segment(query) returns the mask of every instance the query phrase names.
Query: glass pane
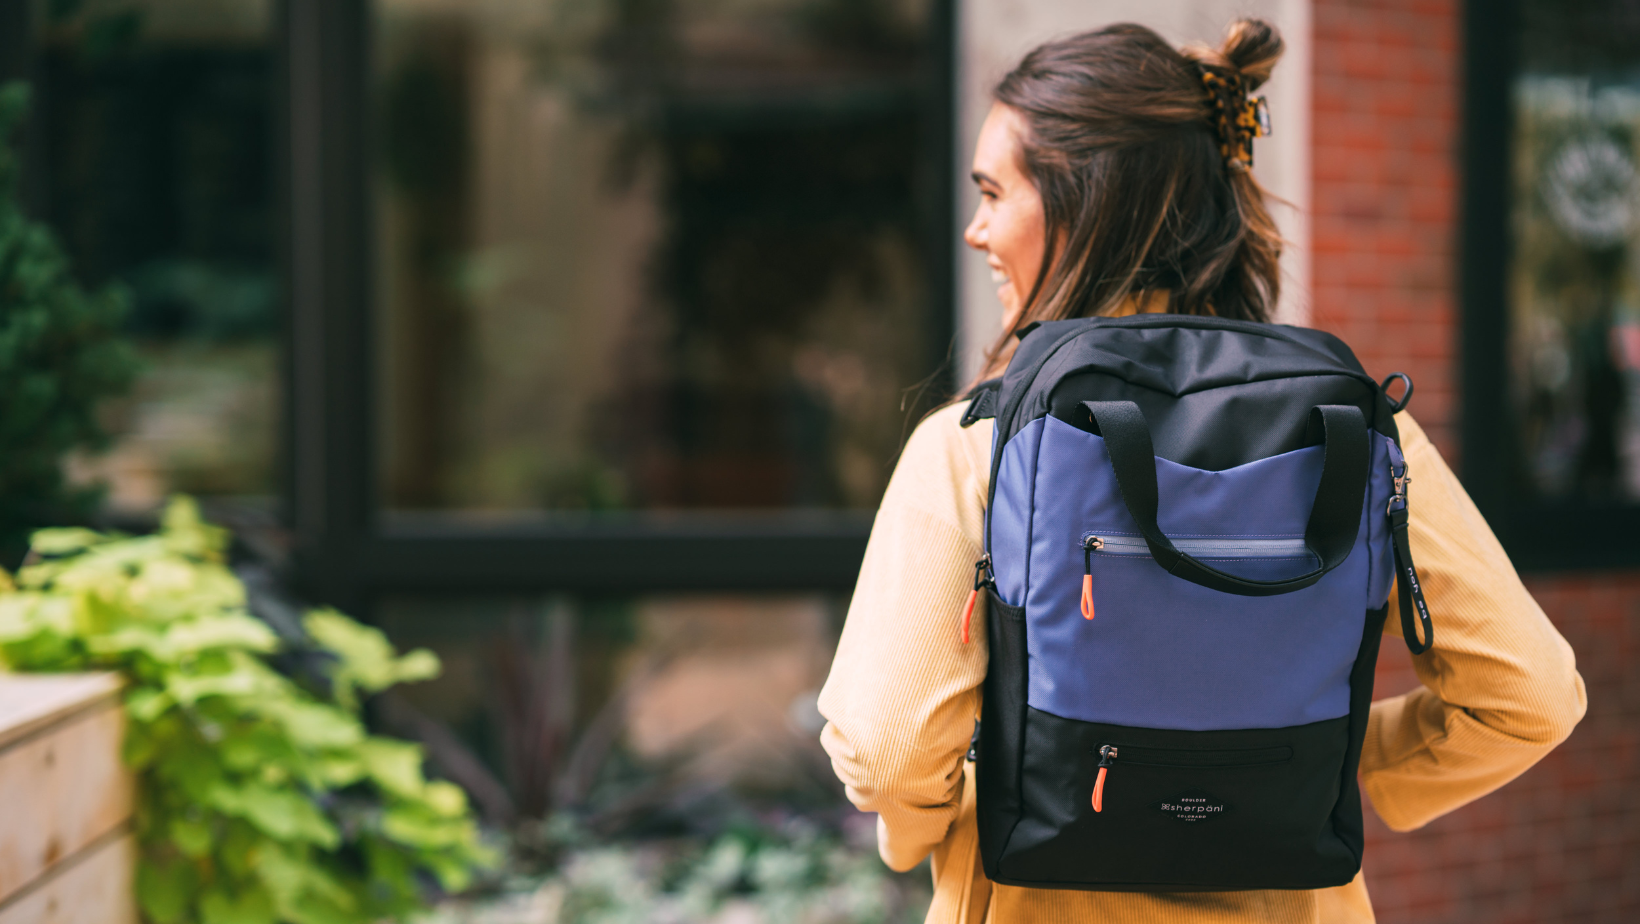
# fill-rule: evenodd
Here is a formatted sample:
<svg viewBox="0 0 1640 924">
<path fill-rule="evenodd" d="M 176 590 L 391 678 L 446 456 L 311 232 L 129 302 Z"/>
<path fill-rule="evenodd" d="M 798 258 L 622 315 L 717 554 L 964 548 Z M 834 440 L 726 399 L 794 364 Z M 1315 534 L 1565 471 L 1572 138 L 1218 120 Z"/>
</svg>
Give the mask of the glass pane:
<svg viewBox="0 0 1640 924">
<path fill-rule="evenodd" d="M 546 511 L 874 507 L 908 422 L 927 406 L 916 389 L 944 355 L 948 324 L 930 300 L 928 254 L 950 247 L 938 194 L 943 145 L 930 144 L 929 120 L 948 104 L 931 69 L 930 2 L 861 3 L 844 0 L 680 0 L 660 3 L 420 0 L 377 0 L 375 39 L 379 148 L 375 171 L 382 498 L 389 510 L 509 514 Z"/>
<path fill-rule="evenodd" d="M 781 597 L 691 596 L 586 598 L 559 596 L 391 597 L 378 609 L 378 623 L 400 647 L 429 647 L 440 656 L 444 669 L 439 679 L 402 688 L 387 707 L 386 721 L 410 727 L 427 719 L 452 731 L 496 783 L 490 788 L 465 781 L 474 793 L 503 792 L 507 803 L 490 806 L 491 814 L 535 819 L 560 810 L 595 815 L 638 777 L 674 779 L 752 804 L 837 809 L 841 793 L 817 740 L 821 720 L 814 703 L 829 666 L 846 600 L 815 595 Z M 660 824 L 672 805 L 665 798 L 649 808 L 644 827 Z M 435 751 L 434 763 L 452 763 Z"/>
<path fill-rule="evenodd" d="M 270 26 L 271 0 L 144 0 L 41 4 L 43 41 L 38 98 L 47 147 L 44 210 L 69 251 L 79 278 L 87 284 L 121 283 L 131 294 L 130 334 L 136 339 L 146 367 L 129 396 L 105 409 L 115 443 L 108 453 L 72 461 L 73 478 L 107 483 L 109 503 L 119 512 L 153 512 L 172 491 L 215 498 L 213 515 L 235 523 L 265 520 L 275 489 L 276 432 L 278 427 L 278 293 L 273 252 Z"/>
<path fill-rule="evenodd" d="M 876 856 L 874 817 L 850 806 L 818 740 L 817 696 L 830 664 L 848 600 L 838 595 L 509 596 L 392 596 L 376 609 L 377 622 L 399 648 L 427 647 L 438 653 L 444 670 L 436 680 L 395 688 L 372 701 L 373 714 L 385 730 L 426 744 L 430 772 L 465 786 L 486 821 L 509 834 L 509 876 L 503 892 L 447 907 L 435 922 L 550 920 L 550 912 L 504 915 L 555 892 L 552 907 L 593 904 L 623 920 L 922 921 L 928 904 L 930 877 L 925 866 L 905 875 L 891 874 Z M 632 895 L 604 894 L 625 881 Z M 771 877 L 755 873 L 772 865 L 787 872 Z"/>
<path fill-rule="evenodd" d="M 1512 374 L 1522 427 L 1528 491 L 1550 499 L 1640 500 L 1640 169 L 1640 11 L 1621 0 L 1528 0 L 1523 5 L 1521 70 L 1514 89 L 1513 194 L 1513 261 L 1510 267 Z"/>
</svg>

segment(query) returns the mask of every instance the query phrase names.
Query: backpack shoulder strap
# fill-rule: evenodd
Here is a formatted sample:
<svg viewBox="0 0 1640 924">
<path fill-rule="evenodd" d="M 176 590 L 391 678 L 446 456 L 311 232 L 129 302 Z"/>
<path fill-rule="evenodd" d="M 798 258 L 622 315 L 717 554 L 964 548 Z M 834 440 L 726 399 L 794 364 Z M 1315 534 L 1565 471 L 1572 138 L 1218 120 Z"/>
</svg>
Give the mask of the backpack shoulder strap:
<svg viewBox="0 0 1640 924">
<path fill-rule="evenodd" d="M 983 419 L 995 418 L 997 411 L 1002 379 L 998 377 L 981 382 L 968 393 L 969 404 L 960 421 L 960 426 L 966 428 Z"/>
</svg>

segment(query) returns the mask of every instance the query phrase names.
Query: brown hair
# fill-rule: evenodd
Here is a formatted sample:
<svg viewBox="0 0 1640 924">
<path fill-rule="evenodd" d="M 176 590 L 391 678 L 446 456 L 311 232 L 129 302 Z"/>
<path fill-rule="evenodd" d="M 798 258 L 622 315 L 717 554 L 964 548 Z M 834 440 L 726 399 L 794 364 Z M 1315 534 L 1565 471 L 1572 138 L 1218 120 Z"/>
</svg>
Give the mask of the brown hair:
<svg viewBox="0 0 1640 924">
<path fill-rule="evenodd" d="M 1018 324 L 1108 313 L 1139 292 L 1168 290 L 1168 312 L 1268 321 L 1279 294 L 1280 237 L 1254 176 L 1222 154 L 1213 99 L 1203 81 L 1204 68 L 1239 79 L 1242 93 L 1264 84 L 1284 48 L 1278 32 L 1263 20 L 1243 19 L 1232 24 L 1218 50 L 1196 45 L 1178 51 L 1150 29 L 1134 24 L 1115 25 L 1038 46 L 995 87 L 994 98 L 1020 116 L 1022 168 L 1040 193 L 1045 219 L 1046 255 L 1025 303 Z M 1006 330 L 986 353 L 984 377 L 999 374 L 1016 341 Z"/>
</svg>

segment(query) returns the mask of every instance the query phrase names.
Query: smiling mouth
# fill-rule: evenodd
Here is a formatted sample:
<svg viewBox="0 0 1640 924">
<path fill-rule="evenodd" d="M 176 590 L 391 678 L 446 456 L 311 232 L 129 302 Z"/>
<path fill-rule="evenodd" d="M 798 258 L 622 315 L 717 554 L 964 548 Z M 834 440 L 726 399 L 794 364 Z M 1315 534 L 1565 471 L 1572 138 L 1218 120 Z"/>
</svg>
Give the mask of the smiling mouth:
<svg viewBox="0 0 1640 924">
<path fill-rule="evenodd" d="M 991 278 L 994 283 L 1006 283 L 1010 280 L 1008 276 L 1003 270 L 993 267 L 991 269 Z"/>
</svg>

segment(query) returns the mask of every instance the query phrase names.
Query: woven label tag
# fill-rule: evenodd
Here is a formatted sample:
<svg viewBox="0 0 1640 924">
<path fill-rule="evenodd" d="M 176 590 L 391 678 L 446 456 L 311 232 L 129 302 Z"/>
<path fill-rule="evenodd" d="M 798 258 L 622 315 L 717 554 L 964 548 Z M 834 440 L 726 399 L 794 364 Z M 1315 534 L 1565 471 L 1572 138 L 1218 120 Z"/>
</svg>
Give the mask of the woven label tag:
<svg viewBox="0 0 1640 924">
<path fill-rule="evenodd" d="M 1207 793 L 1200 791 L 1193 791 L 1156 804 L 1156 808 L 1163 813 L 1186 823 L 1197 823 L 1221 816 L 1228 810 L 1227 804 Z"/>
</svg>

